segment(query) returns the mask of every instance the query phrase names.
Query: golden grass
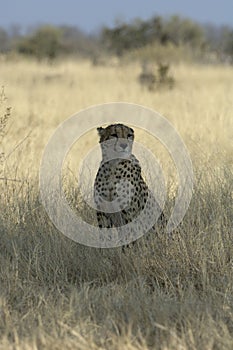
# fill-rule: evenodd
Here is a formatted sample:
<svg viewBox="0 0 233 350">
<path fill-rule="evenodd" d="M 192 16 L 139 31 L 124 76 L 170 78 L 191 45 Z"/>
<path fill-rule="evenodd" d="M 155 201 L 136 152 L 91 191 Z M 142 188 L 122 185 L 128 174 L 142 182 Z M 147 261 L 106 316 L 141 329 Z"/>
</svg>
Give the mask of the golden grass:
<svg viewBox="0 0 233 350">
<path fill-rule="evenodd" d="M 6 160 L 1 159 L 0 189 L 1 193 L 0 232 L 0 349 L 164 349 L 233 349 L 233 298 L 232 177 L 232 119 L 233 74 L 232 67 L 183 65 L 173 66 L 172 72 L 176 80 L 175 89 L 150 92 L 140 87 L 136 79 L 140 71 L 140 64 L 93 67 L 88 61 L 65 61 L 51 65 L 18 59 L 14 61 L 0 61 L 0 84 L 4 86 L 7 99 L 0 102 L 1 117 L 9 105 L 12 109 L 5 135 L 0 142 Z M 120 249 L 102 250 L 81 246 L 67 239 L 53 227 L 41 205 L 38 194 L 38 175 L 41 156 L 49 137 L 58 124 L 79 110 L 93 105 L 113 101 L 125 101 L 144 105 L 155 109 L 170 120 L 182 136 L 190 152 L 195 172 L 195 191 L 188 211 L 173 240 L 169 242 L 165 236 L 150 239 L 150 247 L 140 240 L 137 246 L 123 254 Z M 79 163 L 90 148 L 99 142 L 94 130 L 82 138 L 72 151 L 72 163 Z M 165 155 L 164 149 L 148 135 L 137 129 L 136 139 L 151 147 L 162 160 Z M 172 204 L 172 198 L 168 203 L 168 211 Z"/>
<path fill-rule="evenodd" d="M 177 82 L 175 89 L 150 92 L 141 88 L 137 81 L 137 77 L 140 72 L 140 64 L 135 64 L 115 67 L 101 66 L 94 67 L 88 62 L 70 61 L 52 65 L 38 64 L 32 61 L 19 61 L 17 62 L 1 62 L 0 69 L 1 85 L 5 86 L 5 91 L 8 98 L 8 103 L 12 108 L 13 126 L 9 135 L 12 139 L 13 144 L 19 142 L 29 132 L 33 133 L 31 138 L 33 155 L 40 159 L 41 153 L 51 133 L 58 124 L 81 109 L 97 104 L 118 101 L 132 102 L 153 108 L 170 120 L 185 140 L 194 139 L 201 142 L 206 152 L 213 151 L 213 145 L 219 146 L 225 150 L 230 150 L 231 132 L 233 128 L 231 119 L 233 85 L 232 81 L 233 73 L 231 67 L 212 66 L 177 66 L 172 68 L 172 72 Z M 98 141 L 96 135 L 93 145 Z"/>
</svg>

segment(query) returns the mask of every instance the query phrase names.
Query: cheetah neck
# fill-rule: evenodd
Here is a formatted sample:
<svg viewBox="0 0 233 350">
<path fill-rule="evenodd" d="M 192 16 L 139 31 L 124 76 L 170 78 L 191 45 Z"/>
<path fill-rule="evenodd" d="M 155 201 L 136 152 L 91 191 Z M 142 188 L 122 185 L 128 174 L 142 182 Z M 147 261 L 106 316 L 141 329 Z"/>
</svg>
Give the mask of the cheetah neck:
<svg viewBox="0 0 233 350">
<path fill-rule="evenodd" d="M 130 161 L 134 163 L 139 163 L 139 162 L 136 157 L 132 154 L 130 154 L 129 157 L 124 157 L 116 158 L 108 160 L 108 157 L 104 157 L 104 155 L 101 162 L 101 164 L 109 163 L 107 164 L 114 166 L 112 165 L 117 165 L 121 163 L 123 162 L 121 161 Z"/>
</svg>

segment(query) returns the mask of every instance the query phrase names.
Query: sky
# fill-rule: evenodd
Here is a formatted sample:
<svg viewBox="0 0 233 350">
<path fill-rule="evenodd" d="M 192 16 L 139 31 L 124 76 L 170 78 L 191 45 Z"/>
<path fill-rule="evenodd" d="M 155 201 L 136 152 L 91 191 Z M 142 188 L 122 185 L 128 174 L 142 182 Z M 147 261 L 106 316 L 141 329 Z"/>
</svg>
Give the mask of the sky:
<svg viewBox="0 0 233 350">
<path fill-rule="evenodd" d="M 233 0 L 135 0 L 54 0 L 0 0 L 0 26 L 8 29 L 15 24 L 19 25 L 24 29 L 42 24 L 67 25 L 74 25 L 87 32 L 92 33 L 98 30 L 104 25 L 113 26 L 116 20 L 125 21 L 129 21 L 135 18 L 149 19 L 154 15 L 168 16 L 175 14 L 190 18 L 202 23 L 212 23 L 218 25 L 228 25 L 233 26 Z"/>
</svg>

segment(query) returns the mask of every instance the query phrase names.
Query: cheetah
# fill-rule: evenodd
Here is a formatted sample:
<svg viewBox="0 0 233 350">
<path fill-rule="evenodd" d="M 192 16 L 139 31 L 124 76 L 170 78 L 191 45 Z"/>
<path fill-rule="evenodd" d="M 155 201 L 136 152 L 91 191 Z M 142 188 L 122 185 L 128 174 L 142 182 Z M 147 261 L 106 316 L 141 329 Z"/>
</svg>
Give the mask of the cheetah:
<svg viewBox="0 0 233 350">
<path fill-rule="evenodd" d="M 123 226 L 138 218 L 140 213 L 146 208 L 147 201 L 149 201 L 149 206 L 145 214 L 147 216 L 136 224 L 136 230 L 147 231 L 145 225 L 145 221 L 153 222 L 156 208 L 160 212 L 159 221 L 164 223 L 164 216 L 159 207 L 142 176 L 141 167 L 137 158 L 132 154 L 132 150 L 134 139 L 134 130 L 126 125 L 117 123 L 110 125 L 105 128 L 101 127 L 97 128 L 98 134 L 100 138 L 100 143 L 102 154 L 102 160 L 95 179 L 94 186 L 94 199 L 97 210 L 97 219 L 99 228 L 110 228 L 114 227 L 119 230 Z M 151 200 L 154 200 L 153 205 L 150 205 Z"/>
</svg>

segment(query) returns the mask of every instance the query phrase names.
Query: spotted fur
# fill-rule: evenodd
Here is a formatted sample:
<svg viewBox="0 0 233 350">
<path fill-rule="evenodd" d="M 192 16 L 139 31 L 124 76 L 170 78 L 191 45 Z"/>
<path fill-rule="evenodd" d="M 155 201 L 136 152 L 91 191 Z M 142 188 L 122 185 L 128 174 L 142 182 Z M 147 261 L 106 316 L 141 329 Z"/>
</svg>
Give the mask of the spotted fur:
<svg viewBox="0 0 233 350">
<path fill-rule="evenodd" d="M 125 225 L 135 219 L 143 210 L 148 199 L 150 200 L 151 193 L 147 185 L 142 176 L 141 167 L 138 160 L 132 153 L 132 149 L 134 138 L 134 130 L 126 125 L 120 124 L 113 124 L 103 128 L 101 127 L 97 129 L 100 137 L 100 144 L 102 152 L 102 160 L 95 179 L 94 188 L 94 198 L 98 210 L 97 213 L 98 226 L 101 228 L 119 227 Z M 153 221 L 153 210 L 149 210 L 147 214 Z"/>
</svg>

